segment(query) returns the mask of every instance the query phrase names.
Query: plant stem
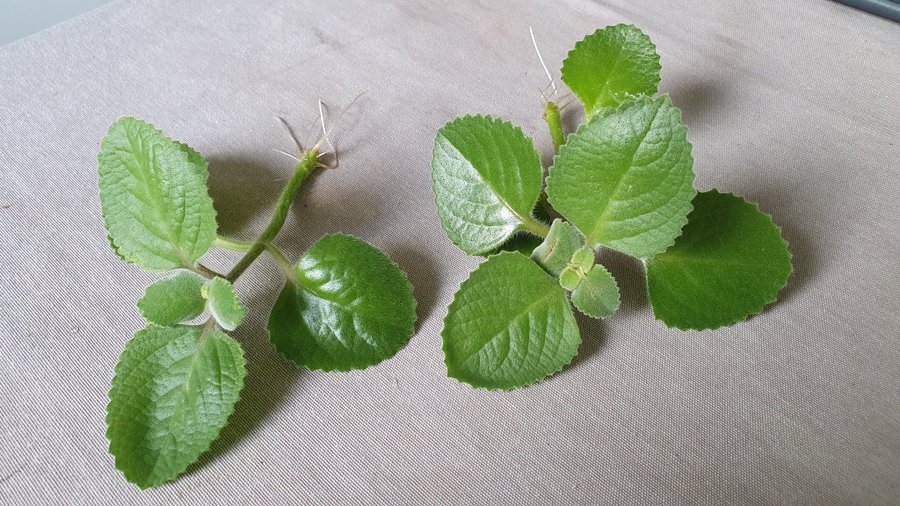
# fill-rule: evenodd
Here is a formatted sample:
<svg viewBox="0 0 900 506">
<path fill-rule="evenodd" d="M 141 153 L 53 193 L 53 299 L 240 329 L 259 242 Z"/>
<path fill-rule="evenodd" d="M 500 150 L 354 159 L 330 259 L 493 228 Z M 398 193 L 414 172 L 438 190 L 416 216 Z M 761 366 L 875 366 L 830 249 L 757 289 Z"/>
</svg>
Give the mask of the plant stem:
<svg viewBox="0 0 900 506">
<path fill-rule="evenodd" d="M 255 260 L 265 248 L 265 244 L 273 239 L 279 233 L 285 222 L 293 199 L 300 186 L 318 165 L 318 149 L 310 149 L 305 155 L 298 165 L 293 176 L 282 192 L 277 203 L 275 211 L 268 226 L 240 260 L 228 274 L 226 279 L 233 283 Z"/>
<path fill-rule="evenodd" d="M 549 232 L 549 227 L 543 223 L 537 220 L 532 218 L 524 222 L 521 229 L 543 238 L 546 238 Z"/>
<path fill-rule="evenodd" d="M 214 243 L 214 246 L 224 249 L 239 252 L 248 252 L 252 247 L 254 243 L 234 240 L 221 236 L 217 236 Z"/>
<path fill-rule="evenodd" d="M 224 277 L 224 275 L 203 265 L 204 264 L 197 263 L 196 266 L 190 269 L 194 272 L 210 279 L 217 277 Z"/>
<path fill-rule="evenodd" d="M 544 118 L 549 128 L 550 135 L 554 145 L 555 153 L 558 153 L 559 149 L 565 142 L 565 138 L 561 123 L 561 117 L 559 108 L 556 103 L 548 101 L 545 107 L 544 114 Z"/>
<path fill-rule="evenodd" d="M 296 275 L 292 264 L 277 246 L 270 242 L 264 243 L 264 248 L 278 265 L 285 275 L 288 280 L 296 285 Z"/>
</svg>

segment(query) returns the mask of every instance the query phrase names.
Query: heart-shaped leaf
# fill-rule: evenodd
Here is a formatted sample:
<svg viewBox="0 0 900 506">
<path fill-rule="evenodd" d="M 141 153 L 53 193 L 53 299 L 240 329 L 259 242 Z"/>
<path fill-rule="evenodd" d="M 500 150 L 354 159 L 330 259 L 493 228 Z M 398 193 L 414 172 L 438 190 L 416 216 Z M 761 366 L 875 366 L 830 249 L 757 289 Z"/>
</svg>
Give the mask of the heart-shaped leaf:
<svg viewBox="0 0 900 506">
<path fill-rule="evenodd" d="M 174 142 L 148 123 L 132 118 L 122 118 L 111 126 L 107 135 L 103 140 L 98 158 L 100 198 L 104 220 L 114 250 L 120 257 L 149 270 L 160 271 L 193 266 L 212 244 L 216 234 L 216 214 L 207 190 L 207 166 L 202 157 L 186 145 Z"/>
<path fill-rule="evenodd" d="M 242 349 L 236 341 L 222 332 L 197 326 L 163 327 L 152 326 L 140 331 L 129 341 L 120 358 L 110 392 L 107 419 L 110 453 L 115 457 L 116 465 L 129 481 L 143 488 L 157 486 L 179 475 L 204 452 L 216 438 L 232 412 L 241 390 L 246 372 Z"/>
<path fill-rule="evenodd" d="M 181 271 L 171 276 L 158 280 L 146 288 L 145 294 L 137 303 L 138 309 L 147 321 L 162 326 L 171 326 L 194 318 L 203 313 L 206 305 L 202 292 L 205 281 L 201 276 L 189 271 Z"/>
<path fill-rule="evenodd" d="M 395 355 L 412 337 L 416 315 L 412 288 L 404 273 L 380 250 L 355 237 L 337 234 L 325 236 L 310 247 L 295 267 L 294 278 L 289 280 L 273 307 L 268 326 L 271 341 L 277 350 L 296 365 L 316 370 L 335 370 L 344 371 L 368 367 Z"/>
<path fill-rule="evenodd" d="M 672 244 L 686 222 L 694 194 L 691 149 L 679 111 L 667 96 L 654 99 L 644 97 L 626 102 L 616 109 L 605 109 L 571 135 L 556 157 L 547 180 L 547 192 L 553 207 L 585 234 L 588 245 L 601 244 L 635 257 L 646 258 L 663 251 Z"/>
<path fill-rule="evenodd" d="M 438 212 L 443 226 L 450 240 L 467 253 L 474 255 L 488 253 L 499 247 L 519 230 L 532 230 L 545 228 L 531 215 L 541 190 L 543 172 L 539 155 L 530 139 L 516 126 L 501 120 L 479 115 L 457 118 L 438 130 L 433 153 L 432 168 L 433 189 Z"/>
<path fill-rule="evenodd" d="M 615 106 L 631 96 L 640 95 L 655 95 L 660 79 L 660 59 L 650 38 L 635 26 L 620 24 L 598 30 L 577 43 L 564 60 L 561 72 L 561 78 L 583 104 L 588 118 L 603 108 Z"/>
<path fill-rule="evenodd" d="M 562 369 L 576 355 L 580 341 L 579 331 L 565 293 L 556 280 L 530 259 L 518 253 L 506 252 L 487 258 L 462 284 L 449 308 L 442 332 L 445 360 L 449 376 L 474 386 L 492 389 L 510 389 L 536 382 Z"/>
<path fill-rule="evenodd" d="M 761 312 L 765 305 L 776 300 L 778 291 L 784 287 L 792 269 L 790 254 L 779 230 L 768 216 L 742 198 L 713 191 L 698 194 L 693 201 L 694 208 L 681 235 L 672 247 L 647 262 L 648 295 L 656 317 L 670 327 L 701 330 L 729 325 Z"/>
</svg>

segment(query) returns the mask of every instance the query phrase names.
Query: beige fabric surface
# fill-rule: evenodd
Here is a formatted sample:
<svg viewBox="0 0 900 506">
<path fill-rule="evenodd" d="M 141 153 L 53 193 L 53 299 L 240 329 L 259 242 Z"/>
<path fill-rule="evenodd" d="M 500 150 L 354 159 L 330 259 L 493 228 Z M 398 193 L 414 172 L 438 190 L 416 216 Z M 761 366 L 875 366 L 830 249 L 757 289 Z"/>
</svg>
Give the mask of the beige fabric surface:
<svg viewBox="0 0 900 506">
<path fill-rule="evenodd" d="M 898 504 L 900 494 L 900 26 L 832 2 L 614 1 L 514 2 L 510 0 L 293 2 L 187 0 L 118 2 L 0 50 L 0 504 L 51 504 Z M 693 145 L 698 188 L 732 191 L 757 202 L 783 226 L 797 270 L 780 300 L 762 315 L 730 328 L 699 333 L 670 330 L 654 320 L 646 301 L 640 265 L 611 254 L 602 258 L 623 285 L 623 309 L 605 323 L 581 321 L 584 343 L 575 363 L 545 383 L 508 393 L 479 392 L 445 377 L 439 334 L 446 307 L 459 284 L 480 261 L 453 248 L 440 227 L 430 189 L 430 158 L 435 129 L 459 114 L 487 112 L 520 123 L 549 160 L 550 141 L 541 119 L 543 75 L 527 34 L 530 23 L 554 72 L 573 43 L 598 27 L 619 22 L 637 23 L 656 41 L 664 64 L 662 88 L 683 111 Z M 273 150 L 292 146 L 271 115 L 279 113 L 304 130 L 316 117 L 316 99 L 336 107 L 367 91 L 334 134 L 343 155 L 340 169 L 323 173 L 304 189 L 278 242 L 295 258 L 322 233 L 353 233 L 383 248 L 410 274 L 419 303 L 418 332 L 396 357 L 368 370 L 339 375 L 295 370 L 276 355 L 265 336 L 266 314 L 282 281 L 275 265 L 262 259 L 237 285 L 252 314 L 235 335 L 246 350 L 250 370 L 243 396 L 215 448 L 178 481 L 142 493 L 115 470 L 104 439 L 106 394 L 119 353 L 142 320 L 133 305 L 153 276 L 119 262 L 106 244 L 96 191 L 96 153 L 107 126 L 122 114 L 144 118 L 207 156 L 222 233 L 247 240 L 261 231 L 293 163 Z M 225 269 L 235 256 L 215 253 L 209 263 Z"/>
</svg>

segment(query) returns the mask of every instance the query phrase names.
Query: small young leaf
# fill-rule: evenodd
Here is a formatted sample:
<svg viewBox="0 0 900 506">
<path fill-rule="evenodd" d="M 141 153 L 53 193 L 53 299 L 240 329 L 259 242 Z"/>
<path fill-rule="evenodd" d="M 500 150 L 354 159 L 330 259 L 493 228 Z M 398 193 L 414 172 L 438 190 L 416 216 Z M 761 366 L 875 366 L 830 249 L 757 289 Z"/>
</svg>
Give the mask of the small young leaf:
<svg viewBox="0 0 900 506">
<path fill-rule="evenodd" d="M 596 264 L 588 271 L 586 276 L 578 283 L 571 295 L 571 301 L 578 310 L 590 317 L 599 319 L 609 317 L 617 311 L 620 303 L 619 289 L 615 280 L 611 275 L 602 265 Z"/>
<path fill-rule="evenodd" d="M 561 72 L 561 78 L 583 104 L 588 118 L 601 109 L 615 106 L 631 95 L 655 95 L 660 79 L 660 59 L 650 38 L 635 26 L 621 24 L 598 30 L 577 43 L 564 60 Z"/>
<path fill-rule="evenodd" d="M 220 277 L 215 277 L 202 287 L 202 297 L 208 301 L 208 306 L 212 315 L 221 327 L 227 330 L 235 330 L 240 324 L 247 313 L 247 309 L 239 300 L 232 284 L 226 280 Z"/>
<path fill-rule="evenodd" d="M 564 291 L 555 280 L 530 259 L 518 253 L 504 252 L 486 259 L 461 285 L 449 307 L 442 334 L 445 360 L 449 376 L 474 386 L 492 389 L 512 389 L 536 382 L 562 369 L 576 355 L 580 341 L 579 331 Z"/>
<path fill-rule="evenodd" d="M 714 190 L 698 194 L 693 202 L 694 208 L 682 233 L 671 248 L 651 259 L 647 264 L 648 295 L 656 317 L 670 327 L 701 330 L 730 325 L 762 311 L 765 305 L 776 300 L 778 291 L 784 287 L 792 269 L 790 254 L 779 230 L 768 215 L 764 214 L 753 204 L 731 194 L 723 194 Z"/>
<path fill-rule="evenodd" d="M 140 331 L 129 341 L 121 356 L 109 395 L 107 421 L 111 453 L 127 480 L 143 488 L 157 486 L 178 476 L 208 448 L 228 419 L 238 398 L 246 372 L 242 349 L 235 340 L 221 332 L 194 326 L 150 327 Z"/>
<path fill-rule="evenodd" d="M 158 280 L 146 288 L 145 294 L 137 303 L 137 307 L 147 321 L 162 326 L 171 326 L 194 318 L 203 313 L 206 303 L 201 293 L 204 285 L 204 279 L 195 273 L 187 271 L 181 271 L 171 276 Z"/>
<path fill-rule="evenodd" d="M 294 364 L 316 370 L 340 370 L 363 369 L 393 356 L 408 342 L 413 333 L 416 316 L 412 288 L 403 271 L 378 249 L 355 237 L 337 234 L 325 236 L 310 247 L 295 267 L 296 279 L 288 281 L 272 310 L 268 326 L 271 341 L 277 350 Z"/>
<path fill-rule="evenodd" d="M 433 189 L 438 212 L 443 226 L 450 240 L 467 253 L 475 255 L 489 252 L 497 248 L 518 231 L 537 221 L 531 215 L 540 194 L 543 172 L 539 155 L 530 139 L 517 127 L 508 122 L 481 115 L 461 117 L 448 123 L 437 132 L 433 154 L 432 169 Z"/>
<path fill-rule="evenodd" d="M 100 199 L 105 223 L 114 249 L 119 256 L 148 270 L 160 271 L 192 266 L 208 250 L 215 238 L 216 230 L 215 212 L 206 187 L 207 167 L 201 156 L 185 145 L 174 142 L 150 125 L 134 118 L 122 118 L 111 126 L 98 154 Z"/>
<path fill-rule="evenodd" d="M 584 246 L 584 236 L 570 224 L 562 220 L 556 219 L 551 225 L 549 233 L 541 245 L 534 249 L 531 258 L 554 277 L 559 277 L 561 273 L 568 265 L 570 260 L 575 252 Z"/>
<path fill-rule="evenodd" d="M 547 180 L 547 192 L 553 207 L 584 233 L 589 245 L 601 244 L 635 257 L 646 258 L 663 251 L 672 244 L 686 222 L 694 194 L 691 149 L 680 114 L 668 97 L 650 98 L 645 97 L 626 102 L 616 109 L 605 109 L 571 135 L 557 156 Z"/>
</svg>

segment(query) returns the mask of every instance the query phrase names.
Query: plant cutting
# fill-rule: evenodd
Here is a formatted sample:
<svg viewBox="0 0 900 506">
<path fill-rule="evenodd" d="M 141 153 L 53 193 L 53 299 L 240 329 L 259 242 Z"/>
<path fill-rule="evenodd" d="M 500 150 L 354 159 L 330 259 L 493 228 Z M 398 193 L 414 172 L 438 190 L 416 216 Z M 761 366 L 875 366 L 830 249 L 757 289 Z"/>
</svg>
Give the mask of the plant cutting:
<svg viewBox="0 0 900 506">
<path fill-rule="evenodd" d="M 464 116 L 451 121 L 437 131 L 432 160 L 433 191 L 440 220 L 450 240 L 466 253 L 488 257 L 461 285 L 447 311 L 442 336 L 448 376 L 476 387 L 507 390 L 534 383 L 562 369 L 576 355 L 582 338 L 571 306 L 592 318 L 608 318 L 619 308 L 619 291 L 615 279 L 597 259 L 607 248 L 637 258 L 645 268 L 648 294 L 655 317 L 669 327 L 685 330 L 713 329 L 734 324 L 762 311 L 785 285 L 792 268 L 786 242 L 771 217 L 740 197 L 715 190 L 698 193 L 694 188 L 693 157 L 681 115 L 669 96 L 657 94 L 661 70 L 660 59 L 650 38 L 634 25 L 615 25 L 598 30 L 577 43 L 562 63 L 561 78 L 584 108 L 584 121 L 573 134 L 565 135 L 559 111 L 575 101 L 568 96 L 560 100 L 555 82 L 547 71 L 554 100 L 546 100 L 544 116 L 556 153 L 546 179 L 535 144 L 519 127 L 488 115 Z"/>
<path fill-rule="evenodd" d="M 322 115 L 323 139 L 307 150 L 294 138 L 299 151 L 295 171 L 279 198 L 271 221 L 255 242 L 241 242 L 217 235 L 216 213 L 207 189 L 208 166 L 201 155 L 186 145 L 172 140 L 148 123 L 132 118 L 121 118 L 111 126 L 98 155 L 100 202 L 111 248 L 123 260 L 149 271 L 170 273 L 149 286 L 136 305 L 148 324 L 128 341 L 116 367 L 110 391 L 107 417 L 109 450 L 126 479 L 144 489 L 174 479 L 209 448 L 232 413 L 247 374 L 242 346 L 228 334 L 239 326 L 249 310 L 241 302 L 233 285 L 263 252 L 274 258 L 286 280 L 268 318 L 268 334 L 275 349 L 293 364 L 313 370 L 342 371 L 365 368 L 395 355 L 412 337 L 416 315 L 412 288 L 405 274 L 380 250 L 357 238 L 341 234 L 327 235 L 318 240 L 294 264 L 273 242 L 284 224 L 298 188 L 317 169 L 323 167 L 321 144 L 328 139 Z M 244 253 L 235 266 L 224 275 L 205 266 L 200 260 L 212 246 Z"/>
</svg>

